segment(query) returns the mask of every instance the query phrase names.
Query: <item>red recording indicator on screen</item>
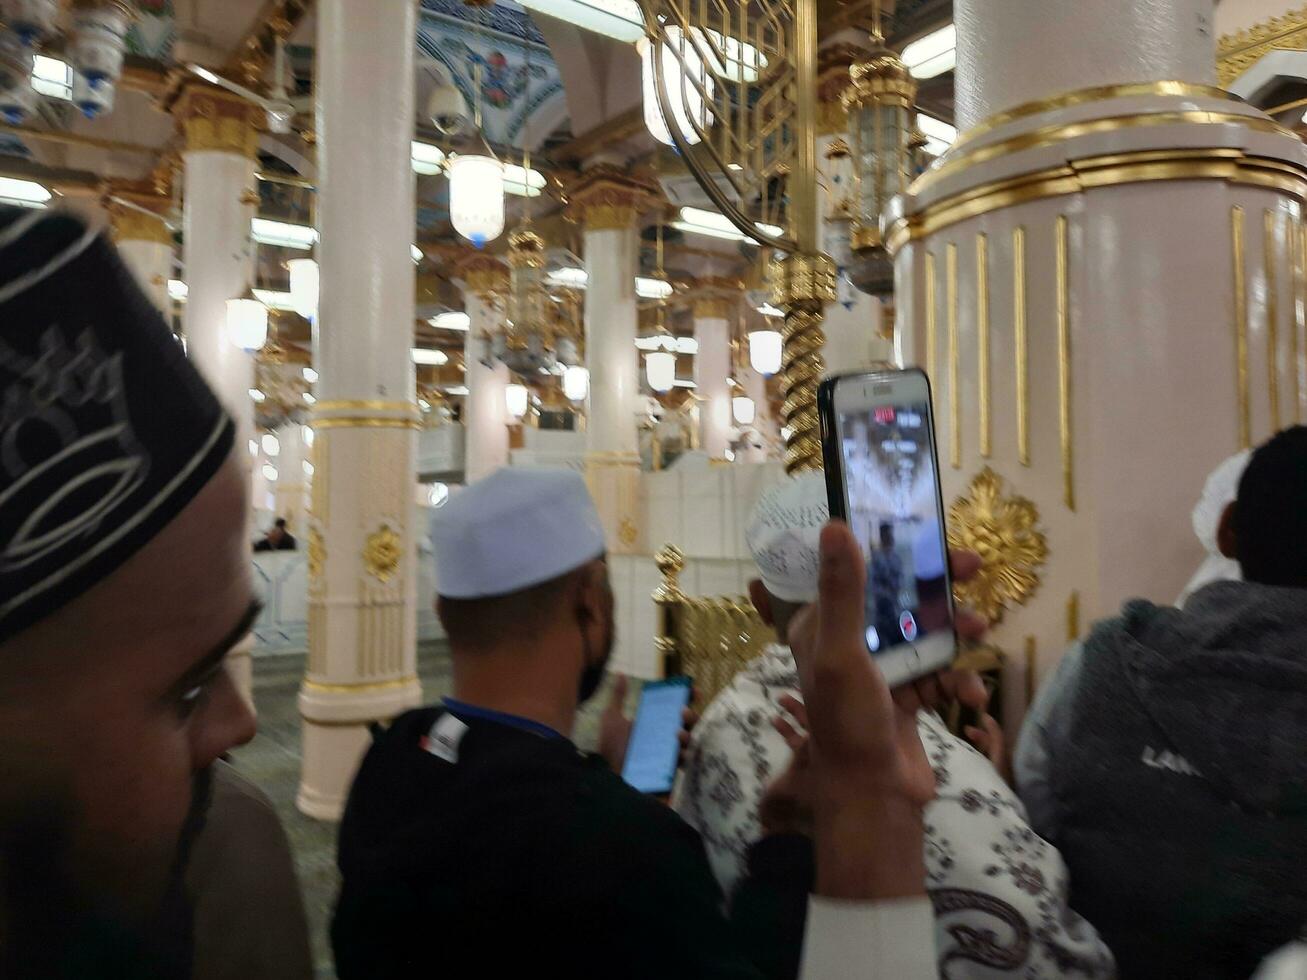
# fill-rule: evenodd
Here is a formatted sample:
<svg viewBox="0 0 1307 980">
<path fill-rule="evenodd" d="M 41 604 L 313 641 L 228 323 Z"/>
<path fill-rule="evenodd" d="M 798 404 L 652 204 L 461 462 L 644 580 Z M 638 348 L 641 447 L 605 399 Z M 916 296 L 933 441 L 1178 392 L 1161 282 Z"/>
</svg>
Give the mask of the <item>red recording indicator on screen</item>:
<svg viewBox="0 0 1307 980">
<path fill-rule="evenodd" d="M 896 417 L 895 407 L 890 406 L 881 406 L 874 409 L 874 417 L 876 422 L 880 424 L 894 424 Z"/>
</svg>

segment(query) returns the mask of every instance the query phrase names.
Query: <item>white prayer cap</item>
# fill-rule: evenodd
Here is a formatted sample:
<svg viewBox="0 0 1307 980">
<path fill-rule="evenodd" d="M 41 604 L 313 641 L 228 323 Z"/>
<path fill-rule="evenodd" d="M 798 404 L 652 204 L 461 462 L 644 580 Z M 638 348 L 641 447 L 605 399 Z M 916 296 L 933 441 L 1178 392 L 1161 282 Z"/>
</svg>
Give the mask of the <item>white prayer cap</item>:
<svg viewBox="0 0 1307 980">
<path fill-rule="evenodd" d="M 547 582 L 603 556 L 606 549 L 601 523 L 583 478 L 576 472 L 563 469 L 505 467 L 455 493 L 431 520 L 431 537 L 435 558 L 438 595 L 453 599 L 472 599 L 504 595 Z"/>
<path fill-rule="evenodd" d="M 823 472 L 813 471 L 791 478 L 769 489 L 762 495 L 751 516 L 746 531 L 747 542 L 764 586 L 770 594 L 785 602 L 806 603 L 814 601 L 818 595 L 819 541 L 821 530 L 830 520 L 827 492 Z"/>
</svg>

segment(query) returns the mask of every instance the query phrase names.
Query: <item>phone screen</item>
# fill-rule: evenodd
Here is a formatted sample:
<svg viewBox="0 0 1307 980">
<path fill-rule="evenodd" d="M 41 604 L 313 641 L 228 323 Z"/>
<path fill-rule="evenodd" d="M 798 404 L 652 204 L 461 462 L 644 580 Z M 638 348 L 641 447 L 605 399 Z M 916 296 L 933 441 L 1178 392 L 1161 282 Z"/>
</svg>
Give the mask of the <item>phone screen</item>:
<svg viewBox="0 0 1307 980">
<path fill-rule="evenodd" d="M 689 678 L 678 678 L 665 681 L 646 683 L 643 688 L 623 768 L 623 779 L 640 793 L 665 794 L 670 792 L 673 786 L 680 751 L 679 734 L 683 726 L 682 711 L 689 703 L 691 695 Z"/>
<path fill-rule="evenodd" d="M 867 650 L 876 655 L 894 654 L 907 646 L 920 654 L 920 663 L 935 665 L 952 657 L 954 641 L 946 545 L 938 485 L 928 392 L 924 387 L 921 398 L 843 408 L 836 412 L 847 499 L 847 519 L 867 559 L 867 584 L 865 600 Z"/>
</svg>

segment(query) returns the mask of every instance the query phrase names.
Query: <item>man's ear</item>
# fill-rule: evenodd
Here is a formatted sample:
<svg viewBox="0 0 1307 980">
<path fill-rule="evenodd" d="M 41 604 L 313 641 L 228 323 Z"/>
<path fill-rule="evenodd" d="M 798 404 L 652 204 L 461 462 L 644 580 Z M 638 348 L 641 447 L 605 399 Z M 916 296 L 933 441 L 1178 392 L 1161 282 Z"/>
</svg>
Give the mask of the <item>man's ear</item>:
<svg viewBox="0 0 1307 980">
<path fill-rule="evenodd" d="M 576 594 L 577 609 L 588 615 L 590 622 L 600 622 L 607 611 L 611 590 L 609 585 L 607 563 L 601 560 L 596 560 L 583 567 L 580 572 L 580 579 Z"/>
<path fill-rule="evenodd" d="M 1218 524 L 1216 539 L 1220 553 L 1225 557 L 1232 560 L 1238 560 L 1237 547 L 1237 539 L 1234 528 L 1234 516 L 1237 502 L 1232 502 L 1225 507 Z"/>
<path fill-rule="evenodd" d="M 751 600 L 760 617 L 766 625 L 774 627 L 775 621 L 771 605 L 771 598 L 760 579 L 753 579 L 749 582 L 748 589 Z"/>
</svg>

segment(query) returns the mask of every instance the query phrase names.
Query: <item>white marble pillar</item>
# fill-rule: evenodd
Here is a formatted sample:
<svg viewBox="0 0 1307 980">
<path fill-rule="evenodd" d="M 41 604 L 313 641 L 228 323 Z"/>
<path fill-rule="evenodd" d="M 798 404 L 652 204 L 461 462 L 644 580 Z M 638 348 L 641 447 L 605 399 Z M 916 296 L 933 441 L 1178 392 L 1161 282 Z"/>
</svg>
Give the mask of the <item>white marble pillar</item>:
<svg viewBox="0 0 1307 980">
<path fill-rule="evenodd" d="M 254 378 L 253 357 L 230 341 L 226 327 L 226 302 L 243 295 L 251 284 L 255 246 L 251 237 L 251 223 L 257 198 L 254 182 L 255 154 L 263 112 L 246 101 L 215 87 L 192 83 L 185 88 L 173 109 L 184 134 L 183 170 L 184 176 L 183 254 L 189 291 L 184 326 L 188 354 L 235 420 L 237 456 L 248 466 L 252 459 L 244 448 L 254 432 L 254 404 L 249 394 Z M 245 640 L 228 655 L 231 668 L 248 699 L 252 700 L 251 640 Z M 252 538 L 248 513 L 244 537 Z"/>
<path fill-rule="evenodd" d="M 959 502 L 950 530 L 964 543 L 994 548 L 996 575 L 971 593 L 1003 618 L 993 632 L 995 644 L 1046 673 L 1072 639 L 1133 595 L 1170 603 L 1203 558 L 1188 517 L 1210 470 L 1242 446 L 1258 443 L 1307 412 L 1307 387 L 1299 384 L 1307 344 L 1302 309 L 1304 247 L 1301 199 L 1307 194 L 1307 150 L 1296 136 L 1215 87 L 1210 0 L 1156 0 L 1131 4 L 1087 0 L 957 0 L 959 141 L 890 210 L 887 241 L 895 257 L 898 313 L 905 360 L 930 369 L 945 503 Z M 1008 723 L 1016 722 L 1030 676 L 1011 671 Z M 1031 530 L 1043 535 L 1048 560 L 1038 557 Z M 1020 586 L 1009 596 L 999 581 Z"/>
<path fill-rule="evenodd" d="M 770 457 L 780 459 L 783 455 L 783 443 L 777 422 L 772 412 L 767 390 L 767 379 L 748 365 L 737 369 L 737 379 L 741 386 L 742 392 L 753 400 L 755 405 L 755 419 L 752 427 L 760 433 L 770 448 Z"/>
<path fill-rule="evenodd" d="M 729 318 L 733 304 L 725 297 L 712 295 L 696 298 L 693 303 L 694 328 L 698 346 L 694 368 L 696 388 L 695 393 L 698 400 L 702 449 L 713 459 L 725 459 L 733 426 L 732 399 L 734 392 L 730 384 L 732 354 L 730 346 L 731 335 Z"/>
<path fill-rule="evenodd" d="M 172 234 L 161 217 L 115 203 L 110 210 L 114 239 L 120 254 L 149 298 L 165 317 L 170 320 L 172 303 L 168 291 L 168 280 L 172 276 L 174 252 Z"/>
<path fill-rule="evenodd" d="M 469 327 L 465 342 L 465 382 L 468 392 L 464 400 L 462 419 L 465 439 L 465 481 L 471 483 L 509 464 L 509 420 L 504 393 L 509 381 L 509 368 L 497 361 L 487 367 L 481 360 L 485 353 L 486 337 L 502 327 L 508 282 L 507 266 L 488 255 L 476 254 L 465 260 L 459 267 Z"/>
<path fill-rule="evenodd" d="M 615 553 L 641 553 L 643 530 L 640 509 L 637 415 L 640 364 L 635 346 L 638 324 L 635 284 L 639 258 L 638 221 L 640 212 L 652 203 L 656 189 L 631 177 L 626 171 L 605 163 L 587 168 L 569 195 L 584 226 L 584 258 L 588 279 L 585 299 L 586 361 L 591 376 L 587 417 L 587 479 L 604 525 L 610 549 Z"/>
<path fill-rule="evenodd" d="M 280 452 L 274 463 L 278 476 L 274 490 L 274 517 L 284 518 L 291 533 L 299 538 L 307 532 L 306 513 L 308 508 L 310 479 L 303 466 L 308 459 L 304 436 L 305 427 L 296 421 L 291 421 L 275 430 Z"/>
<path fill-rule="evenodd" d="M 318 142 L 321 297 L 314 338 L 318 401 L 313 412 L 315 473 L 307 546 L 309 570 L 309 659 L 299 698 L 303 727 L 303 760 L 297 804 L 305 814 L 322 819 L 338 818 L 359 759 L 369 743 L 368 723 L 388 719 L 420 702 L 421 691 L 416 674 L 416 587 L 414 507 L 416 431 L 421 425 L 410 353 L 414 327 L 414 268 L 409 254 L 416 202 L 410 161 L 414 99 L 415 0 L 325 0 L 317 6 L 316 110 Z"/>
</svg>

